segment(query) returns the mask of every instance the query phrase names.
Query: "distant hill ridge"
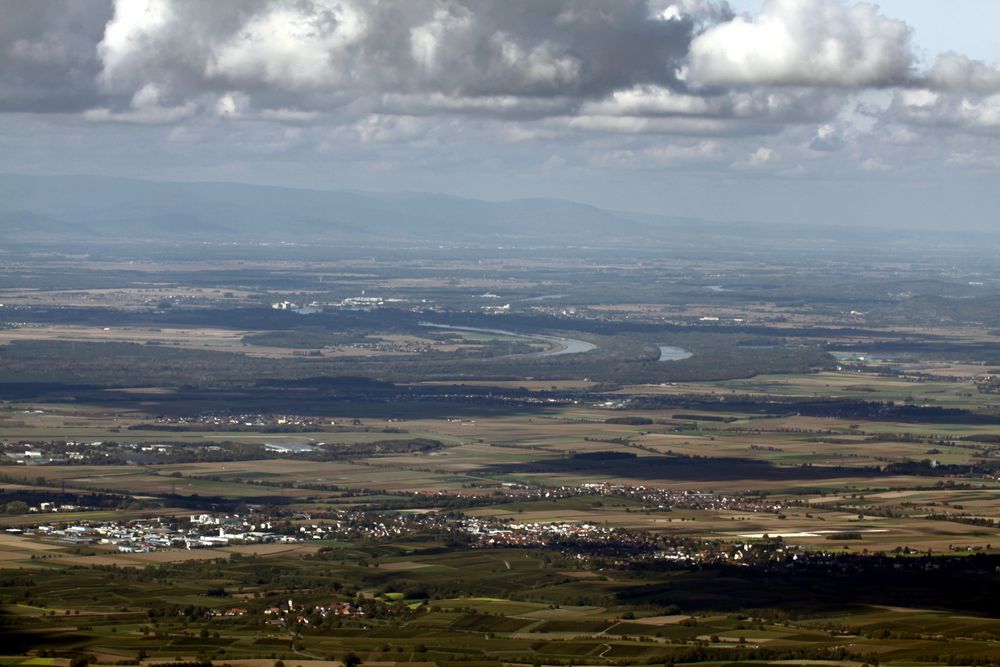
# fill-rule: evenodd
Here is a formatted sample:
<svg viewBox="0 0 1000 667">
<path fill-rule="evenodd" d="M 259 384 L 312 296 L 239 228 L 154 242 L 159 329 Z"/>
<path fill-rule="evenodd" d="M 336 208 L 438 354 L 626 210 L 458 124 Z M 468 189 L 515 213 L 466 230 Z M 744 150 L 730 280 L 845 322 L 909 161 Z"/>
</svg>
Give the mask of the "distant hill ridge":
<svg viewBox="0 0 1000 667">
<path fill-rule="evenodd" d="M 494 202 L 423 193 L 367 193 L 324 191 L 230 183 L 157 182 L 88 176 L 37 176 L 0 175 L 0 231 L 8 240 L 112 239 L 127 235 L 135 239 L 183 238 L 216 240 L 235 237 L 246 240 L 297 241 L 312 239 L 393 239 L 492 240 L 555 239 L 562 236 L 635 238 L 655 231 L 650 223 L 584 204 L 552 199 L 531 199 Z"/>
<path fill-rule="evenodd" d="M 873 246 L 926 244 L 939 250 L 948 245 L 978 243 L 976 235 L 995 243 L 995 235 L 965 233 L 961 240 L 950 234 L 922 233 L 919 239 L 891 229 L 710 221 L 686 217 L 613 211 L 568 200 L 536 198 L 493 202 L 431 193 L 374 193 L 304 189 L 223 182 L 158 182 L 98 176 L 47 176 L 0 174 L 0 238 L 9 243 L 157 241 L 216 241 L 317 243 L 332 242 L 365 244 L 460 243 L 483 244 L 697 248 L 702 251 L 730 247 L 757 248 L 769 252 L 781 248 L 799 247 L 814 250 L 833 245 L 870 250 Z"/>
</svg>

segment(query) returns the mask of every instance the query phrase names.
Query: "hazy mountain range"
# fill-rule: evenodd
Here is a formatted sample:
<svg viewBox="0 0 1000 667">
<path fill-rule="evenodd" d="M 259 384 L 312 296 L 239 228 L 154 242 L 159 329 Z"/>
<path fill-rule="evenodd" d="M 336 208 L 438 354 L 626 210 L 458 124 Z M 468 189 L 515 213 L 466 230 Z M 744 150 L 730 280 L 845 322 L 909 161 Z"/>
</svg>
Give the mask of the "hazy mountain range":
<svg viewBox="0 0 1000 667">
<path fill-rule="evenodd" d="M 295 241 L 347 239 L 367 240 L 447 240 L 548 239 L 567 235 L 633 237 L 652 232 L 650 223 L 586 205 L 565 201 L 540 199 L 493 202 L 422 193 L 368 193 L 324 191 L 229 183 L 196 183 L 156 182 L 98 177 L 0 175 L 0 232 L 10 240 L 117 239 L 126 236 L 136 240 L 172 238 Z"/>
<path fill-rule="evenodd" d="M 739 222 L 718 222 L 606 210 L 585 204 L 555 199 L 523 199 L 495 202 L 424 193 L 372 193 L 313 190 L 218 182 L 156 182 L 92 176 L 29 176 L 0 174 L 0 236 L 8 242 L 153 241 L 218 241 L 399 243 L 488 243 L 584 245 L 714 245 L 744 239 L 765 245 L 791 240 L 845 244 L 899 241 L 899 234 L 869 229 L 776 225 Z"/>
</svg>

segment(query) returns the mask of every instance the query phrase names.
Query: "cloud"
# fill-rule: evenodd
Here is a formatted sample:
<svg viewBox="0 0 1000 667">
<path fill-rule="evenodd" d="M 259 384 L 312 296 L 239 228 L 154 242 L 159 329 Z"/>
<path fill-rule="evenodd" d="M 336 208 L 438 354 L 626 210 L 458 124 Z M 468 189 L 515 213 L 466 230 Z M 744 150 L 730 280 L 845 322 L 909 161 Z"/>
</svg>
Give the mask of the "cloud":
<svg viewBox="0 0 1000 667">
<path fill-rule="evenodd" d="M 905 23 L 879 15 L 877 6 L 863 3 L 850 4 L 841 0 L 767 0 L 760 15 L 753 18 L 737 17 L 709 28 L 692 41 L 690 53 L 690 80 L 703 85 L 768 85 L 882 87 L 903 84 L 911 77 L 914 59 L 910 42 L 911 30 Z"/>
<path fill-rule="evenodd" d="M 291 91 L 335 89 L 351 79 L 350 59 L 353 49 L 365 36 L 368 29 L 366 16 L 362 11 L 344 2 L 273 5 L 250 19 L 236 32 L 209 43 L 204 58 L 204 74 L 208 80 L 219 80 L 228 85 L 239 85 L 251 88 L 262 85 Z"/>
<path fill-rule="evenodd" d="M 926 75 L 926 82 L 928 86 L 939 90 L 976 93 L 1000 92 L 1000 64 L 987 64 L 953 52 L 939 55 Z"/>
<path fill-rule="evenodd" d="M 823 152 L 832 152 L 841 149 L 846 143 L 845 139 L 841 130 L 832 124 L 824 124 L 818 128 L 815 135 L 808 145 L 811 150 Z"/>
<path fill-rule="evenodd" d="M 969 169 L 979 169 L 992 170 L 1000 168 L 1000 157 L 991 151 L 975 150 L 957 151 L 952 153 L 946 160 L 947 164 Z"/>
<path fill-rule="evenodd" d="M 558 172 L 565 168 L 567 164 L 566 160 L 562 156 L 556 155 L 552 155 L 543 161 L 540 167 L 543 172 Z"/>
<path fill-rule="evenodd" d="M 736 169 L 751 170 L 759 169 L 763 168 L 778 158 L 773 148 L 761 146 L 744 160 L 733 163 L 731 166 Z"/>
<path fill-rule="evenodd" d="M 689 91 L 678 91 L 660 86 L 638 86 L 616 91 L 602 100 L 585 103 L 581 108 L 581 115 L 668 117 L 700 117 L 722 119 L 741 119 L 777 122 L 805 122 L 828 117 L 838 112 L 844 102 L 840 95 L 813 88 L 780 88 L 762 87 L 755 89 L 740 89 L 704 92 L 700 94 Z"/>
<path fill-rule="evenodd" d="M 195 93 L 238 89 L 255 96 L 283 96 L 301 106 L 335 106 L 365 96 L 388 94 L 474 98 L 562 96 L 581 98 L 603 95 L 616 88 L 642 82 L 671 83 L 687 51 L 694 25 L 692 20 L 660 20 L 644 0 L 623 0 L 611 4 L 594 0 L 510 0 L 486 5 L 468 0 L 410 0 L 406 2 L 372 3 L 359 0 L 212 0 L 118 0 L 97 49 L 102 67 L 99 81 L 107 92 L 120 92 L 152 82 L 163 87 Z"/>
<path fill-rule="evenodd" d="M 97 108 L 86 110 L 83 114 L 84 119 L 93 122 L 116 122 L 138 124 L 168 124 L 193 116 L 196 110 L 195 103 L 189 102 L 174 106 L 164 106 L 161 101 L 161 92 L 155 84 L 147 84 L 134 94 L 128 109 L 121 111 L 117 111 L 106 108 Z"/>
<path fill-rule="evenodd" d="M 111 14 L 111 0 L 35 0 L 28 2 L 8 2 L 3 4 L 3 14 L 0 20 L 0 112 L 75 112 L 98 104 L 101 99 L 94 82 L 101 68 L 95 46 L 101 38 L 107 21 Z"/>
<path fill-rule="evenodd" d="M 233 91 L 220 96 L 215 103 L 215 113 L 220 118 L 231 120 L 247 120 L 270 121 L 288 124 L 300 124 L 312 122 L 320 118 L 321 114 L 317 112 L 285 108 L 252 110 L 249 96 L 237 91 Z"/>
<path fill-rule="evenodd" d="M 376 107 L 379 111 L 385 113 L 431 115 L 439 113 L 496 117 L 519 118 L 536 118 L 571 112 L 577 107 L 577 101 L 570 97 L 523 97 L 515 95 L 451 95 L 439 92 L 429 93 L 387 93 L 369 101 L 369 105 Z"/>
<path fill-rule="evenodd" d="M 717 136 L 776 133 L 780 131 L 780 125 L 769 123 L 735 122 L 728 118 L 688 117 L 661 117 L 614 115 L 576 115 L 547 119 L 547 127 L 563 127 L 570 130 L 592 133 L 625 134 L 651 134 L 705 136 Z"/>
<path fill-rule="evenodd" d="M 7 3 L 0 27 L 0 112 L 27 112 L 43 128 L 45 113 L 69 114 L 47 122 L 105 138 L 123 155 L 126 142 L 114 144 L 114 136 L 166 138 L 162 155 L 202 154 L 247 174 L 261 155 L 327 162 L 334 153 L 342 165 L 392 165 L 396 176 L 412 169 L 428 182 L 441 173 L 501 172 L 505 164 L 519 173 L 586 175 L 604 170 L 755 170 L 771 175 L 789 175 L 807 167 L 810 173 L 841 174 L 894 169 L 893 179 L 917 172 L 921 161 L 957 171 L 988 167 L 992 136 L 1000 137 L 1000 66 L 945 52 L 924 69 L 914 54 L 909 26 L 858 0 L 766 0 L 760 13 L 736 15 L 723 0 L 384 0 L 35 0 Z M 10 113 L 0 118 L 10 128 L 25 120 Z"/>
<path fill-rule="evenodd" d="M 412 0 L 379 3 L 351 0 L 40 0 L 13 4 L 12 15 L 0 28 L 1 110 L 86 111 L 87 119 L 111 122 L 176 122 L 203 113 L 227 119 L 288 123 L 328 122 L 349 125 L 372 115 L 449 115 L 518 120 L 547 118 L 600 132 L 773 133 L 772 124 L 829 123 L 850 102 L 853 89 L 901 85 L 984 95 L 1000 84 L 1000 69 L 953 54 L 943 54 L 925 74 L 916 73 L 907 24 L 881 15 L 875 5 L 839 0 L 767 0 L 759 16 L 736 16 L 723 0 L 508 0 L 494 4 L 471 0 Z M 157 106 L 135 106 L 142 90 L 157 90 Z"/>
<path fill-rule="evenodd" d="M 907 125 L 961 129 L 973 132 L 985 132 L 989 133 L 1000 131 L 1000 93 L 988 95 L 968 95 L 954 94 L 926 89 L 897 91 L 883 121 Z"/>
<path fill-rule="evenodd" d="M 166 28 L 178 24 L 171 0 L 120 0 L 115 3 L 114 17 L 107 23 L 103 38 L 96 48 L 103 66 L 99 80 L 105 89 L 129 86 L 148 76 L 152 72 L 142 72 L 140 67 L 136 68 L 136 64 L 141 64 L 149 60 L 149 55 L 161 49 L 160 39 Z"/>
<path fill-rule="evenodd" d="M 373 114 L 355 123 L 351 128 L 363 143 L 380 142 L 397 142 L 415 139 L 425 132 L 426 126 L 420 119 L 410 116 L 386 116 Z"/>
<path fill-rule="evenodd" d="M 863 171 L 877 173 L 893 172 L 893 167 L 889 165 L 877 158 L 868 158 L 861 163 L 860 167 Z"/>
<path fill-rule="evenodd" d="M 721 160 L 724 152 L 722 143 L 716 140 L 707 139 L 694 142 L 674 143 L 674 142 L 639 148 L 620 149 L 608 151 L 596 155 L 590 160 L 591 164 L 602 167 L 625 168 L 657 168 L 667 166 L 703 164 L 715 163 Z"/>
</svg>

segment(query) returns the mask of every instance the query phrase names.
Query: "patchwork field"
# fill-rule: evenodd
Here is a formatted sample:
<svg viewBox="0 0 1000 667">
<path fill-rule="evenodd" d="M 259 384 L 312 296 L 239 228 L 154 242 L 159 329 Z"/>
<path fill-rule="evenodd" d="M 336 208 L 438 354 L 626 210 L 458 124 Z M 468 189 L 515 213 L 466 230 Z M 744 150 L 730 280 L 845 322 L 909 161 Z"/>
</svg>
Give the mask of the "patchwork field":
<svg viewBox="0 0 1000 667">
<path fill-rule="evenodd" d="M 274 247 L 143 248 L 140 258 L 109 248 L 88 257 L 69 253 L 0 254 L 0 637 L 5 665 L 189 667 L 568 667 L 800 665 L 926 667 L 1000 663 L 1000 373 L 993 259 L 859 258 L 822 252 L 785 261 L 712 245 L 709 261 L 678 240 L 675 256 L 587 247 L 554 257 L 548 246 L 448 245 L 398 249 Z"/>
</svg>

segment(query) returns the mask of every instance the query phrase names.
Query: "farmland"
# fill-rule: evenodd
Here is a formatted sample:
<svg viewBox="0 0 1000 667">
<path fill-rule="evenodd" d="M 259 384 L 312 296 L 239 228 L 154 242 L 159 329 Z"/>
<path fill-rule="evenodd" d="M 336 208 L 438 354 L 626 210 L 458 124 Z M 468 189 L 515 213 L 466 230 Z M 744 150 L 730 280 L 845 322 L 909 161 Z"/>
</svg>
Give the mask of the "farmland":
<svg viewBox="0 0 1000 667">
<path fill-rule="evenodd" d="M 765 268 L 737 253 L 708 267 L 701 260 L 618 257 L 441 260 L 423 251 L 371 258 L 290 258 L 260 262 L 252 272 L 232 257 L 206 262 L 164 253 L 130 265 L 102 253 L 25 262 L 6 256 L 0 347 L 0 591 L 6 664 L 65 664 L 80 656 L 99 664 L 206 662 L 252 667 L 341 665 L 349 655 L 378 665 L 757 664 L 984 664 L 1000 661 L 1000 626 L 995 607 L 1000 563 L 1000 417 L 994 313 L 942 264 L 869 261 L 864 279 L 805 257 Z M 901 284 L 963 294 L 962 311 L 942 323 L 908 297 L 883 297 Z M 855 296 L 848 313 L 832 280 Z M 685 353 L 660 358 L 664 346 Z"/>
</svg>

